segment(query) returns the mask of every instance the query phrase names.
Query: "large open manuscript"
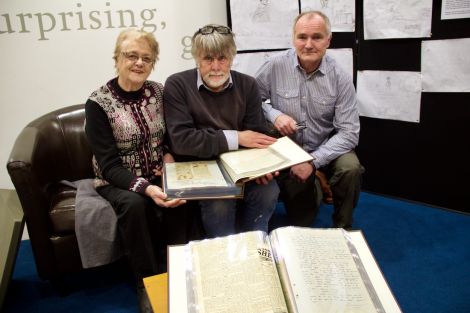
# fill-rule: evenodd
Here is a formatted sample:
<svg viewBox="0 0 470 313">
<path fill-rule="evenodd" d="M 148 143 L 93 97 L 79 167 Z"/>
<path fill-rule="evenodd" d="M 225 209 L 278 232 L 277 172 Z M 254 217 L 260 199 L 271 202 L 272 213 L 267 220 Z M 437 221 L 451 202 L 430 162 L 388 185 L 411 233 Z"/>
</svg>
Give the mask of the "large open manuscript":
<svg viewBox="0 0 470 313">
<path fill-rule="evenodd" d="M 252 180 L 272 172 L 278 171 L 300 163 L 311 161 L 313 157 L 296 144 L 288 137 L 282 137 L 267 148 L 261 149 L 242 149 L 221 154 L 218 160 L 165 163 L 163 171 L 163 189 L 169 198 L 192 199 L 221 198 L 227 197 L 232 198 L 238 198 L 243 197 L 243 183 Z"/>
<path fill-rule="evenodd" d="M 268 234 L 256 231 L 190 243 L 184 246 L 169 246 L 169 313 L 184 312 L 192 313 L 253 312 L 291 313 L 330 312 L 355 312 L 359 313 L 384 312 L 401 312 L 370 251 L 361 232 L 347 232 L 341 229 L 319 229 L 295 227 L 283 227 L 275 230 Z"/>
</svg>

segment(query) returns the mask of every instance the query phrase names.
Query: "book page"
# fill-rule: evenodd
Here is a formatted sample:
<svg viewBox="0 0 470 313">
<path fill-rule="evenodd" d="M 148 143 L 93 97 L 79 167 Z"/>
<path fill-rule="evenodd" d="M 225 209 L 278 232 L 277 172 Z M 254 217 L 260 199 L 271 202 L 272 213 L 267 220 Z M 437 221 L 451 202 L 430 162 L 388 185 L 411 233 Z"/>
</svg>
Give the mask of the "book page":
<svg viewBox="0 0 470 313">
<path fill-rule="evenodd" d="M 188 313 L 187 299 L 186 270 L 185 249 L 185 245 L 180 245 L 176 246 L 168 246 L 168 298 L 168 313 Z"/>
<path fill-rule="evenodd" d="M 248 180 L 265 175 L 265 174 L 284 169 L 296 164 L 304 162 L 310 161 L 314 158 L 288 137 L 282 137 L 268 147 L 263 149 L 258 148 L 238 150 L 224 153 L 219 156 L 226 170 L 235 182 L 242 180 Z"/>
<path fill-rule="evenodd" d="M 266 149 L 258 149 L 254 149 L 238 150 L 237 153 L 227 153 L 222 156 L 221 157 L 225 164 L 228 164 L 235 174 L 239 175 L 256 173 L 257 171 L 262 170 L 266 168 L 272 168 L 282 164 L 286 159 L 284 158 L 274 150 L 268 148 Z"/>
<path fill-rule="evenodd" d="M 188 289 L 194 291 L 194 298 L 188 302 L 189 312 L 208 313 L 237 312 L 267 312 L 278 313 L 287 312 L 281 286 L 269 244 L 266 240 L 266 236 L 263 232 L 257 231 L 195 242 L 191 242 L 188 246 L 188 252 L 191 256 L 192 271 L 188 271 L 190 285 Z"/>
<path fill-rule="evenodd" d="M 295 298 L 295 303 L 298 312 L 353 312 L 362 313 L 383 312 L 380 303 L 374 303 L 352 256 L 346 240 L 341 229 L 317 229 L 293 227 L 286 227 L 273 230 L 273 249 L 280 250 L 283 257 L 280 261 L 284 263 L 287 269 L 290 287 Z"/>
<path fill-rule="evenodd" d="M 180 189 L 200 187 L 206 187 L 210 186 L 215 187 L 224 187 L 228 185 L 222 174 L 216 161 L 213 160 L 209 161 L 180 162 L 172 163 L 165 163 L 167 184 L 168 189 Z"/>
<path fill-rule="evenodd" d="M 402 313 L 401 309 L 397 302 L 384 277 L 361 231 L 349 231 L 348 234 L 363 264 L 369 278 L 373 285 L 382 304 L 385 312 L 390 313 Z"/>
</svg>

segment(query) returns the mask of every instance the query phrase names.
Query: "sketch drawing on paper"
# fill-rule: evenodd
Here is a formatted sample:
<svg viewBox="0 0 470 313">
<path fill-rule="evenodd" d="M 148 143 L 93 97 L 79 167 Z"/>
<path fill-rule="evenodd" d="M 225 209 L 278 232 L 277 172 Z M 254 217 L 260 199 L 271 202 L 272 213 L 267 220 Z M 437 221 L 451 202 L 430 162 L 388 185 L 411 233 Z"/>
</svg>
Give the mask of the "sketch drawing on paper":
<svg viewBox="0 0 470 313">
<path fill-rule="evenodd" d="M 322 9 L 328 8 L 328 1 L 330 0 L 320 0 L 321 5 Z"/>
<path fill-rule="evenodd" d="M 352 0 L 302 0 L 301 7 L 302 12 L 314 10 L 322 12 L 329 17 L 331 23 L 331 27 L 332 31 L 337 32 L 335 31 L 343 32 L 345 31 L 350 32 L 355 30 L 355 2 Z"/>
<path fill-rule="evenodd" d="M 259 3 L 254 12 L 252 18 L 253 23 L 257 23 L 270 22 L 271 20 L 271 16 L 269 11 L 270 7 L 270 0 L 259 0 Z"/>
</svg>

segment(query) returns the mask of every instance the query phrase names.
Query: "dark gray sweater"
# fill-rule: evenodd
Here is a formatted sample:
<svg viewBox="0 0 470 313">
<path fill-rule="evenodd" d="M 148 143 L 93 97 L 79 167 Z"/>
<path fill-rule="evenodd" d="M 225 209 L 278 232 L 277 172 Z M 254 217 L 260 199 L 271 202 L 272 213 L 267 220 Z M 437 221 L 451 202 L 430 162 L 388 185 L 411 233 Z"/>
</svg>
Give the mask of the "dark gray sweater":
<svg viewBox="0 0 470 313">
<path fill-rule="evenodd" d="M 230 87 L 220 92 L 212 92 L 203 87 L 197 89 L 197 69 L 192 69 L 171 75 L 167 80 L 164 89 L 164 109 L 170 148 L 178 160 L 203 159 L 212 159 L 224 152 L 228 151 L 228 145 L 223 130 L 251 130 L 266 133 L 267 127 L 261 106 L 261 99 L 257 83 L 253 77 L 235 71 L 231 71 L 233 83 Z"/>
</svg>

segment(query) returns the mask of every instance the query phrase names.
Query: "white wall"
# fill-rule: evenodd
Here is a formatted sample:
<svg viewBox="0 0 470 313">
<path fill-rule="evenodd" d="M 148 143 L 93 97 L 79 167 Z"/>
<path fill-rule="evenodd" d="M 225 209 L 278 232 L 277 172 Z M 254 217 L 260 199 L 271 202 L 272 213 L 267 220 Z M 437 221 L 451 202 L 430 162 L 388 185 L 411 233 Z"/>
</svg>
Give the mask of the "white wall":
<svg viewBox="0 0 470 313">
<path fill-rule="evenodd" d="M 227 24 L 226 0 L 49 0 L 45 1 L 29 0 L 1 0 L 0 5 L 0 160 L 0 188 L 14 189 L 5 167 L 13 144 L 21 129 L 30 121 L 49 111 L 73 104 L 84 103 L 91 92 L 114 76 L 114 64 L 112 58 L 115 40 L 119 32 L 132 24 L 130 17 L 133 14 L 135 26 L 154 32 L 161 47 L 160 60 L 150 78 L 162 82 L 171 74 L 195 66 L 189 51 L 183 44 L 200 27 L 209 23 Z M 119 11 L 124 11 L 122 22 Z"/>
</svg>

